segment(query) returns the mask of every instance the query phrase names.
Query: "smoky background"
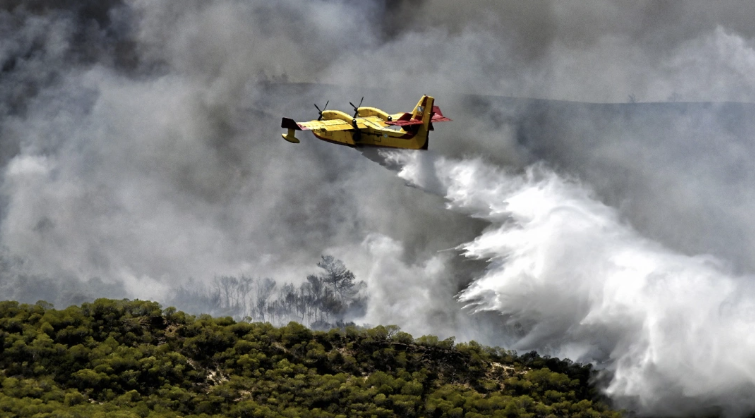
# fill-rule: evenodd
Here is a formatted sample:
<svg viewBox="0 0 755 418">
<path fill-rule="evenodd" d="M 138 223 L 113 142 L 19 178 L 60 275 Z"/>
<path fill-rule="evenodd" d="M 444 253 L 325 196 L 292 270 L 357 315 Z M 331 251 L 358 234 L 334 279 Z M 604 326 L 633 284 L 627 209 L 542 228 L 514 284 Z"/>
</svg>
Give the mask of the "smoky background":
<svg viewBox="0 0 755 418">
<path fill-rule="evenodd" d="M 444 198 L 406 185 L 401 178 L 356 150 L 326 144 L 305 135 L 296 147 L 279 139 L 279 118 L 314 119 L 313 103 L 343 110 L 364 95 L 366 104 L 394 112 L 410 109 L 422 94 L 431 94 L 452 122 L 438 125 L 430 138 L 431 153 L 460 159 L 479 157 L 505 170 L 520 171 L 540 163 L 594 191 L 596 199 L 615 209 L 620 220 L 645 237 L 686 255 L 710 254 L 742 282 L 753 272 L 753 115 L 755 55 L 751 19 L 755 5 L 740 1 L 535 2 L 481 1 L 472 5 L 447 1 L 277 1 L 132 1 L 0 1 L 0 290 L 2 298 L 33 302 L 41 298 L 61 307 L 99 297 L 154 299 L 170 305 L 177 289 L 207 285 L 220 276 L 246 276 L 299 284 L 316 271 L 321 254 L 335 255 L 366 284 L 370 302 L 361 322 L 398 324 L 408 332 L 507 345 L 515 343 L 518 330 L 503 326 L 495 312 L 471 314 L 455 299 L 487 266 L 485 260 L 468 260 L 455 249 L 490 228 L 487 221 L 446 209 Z"/>
</svg>

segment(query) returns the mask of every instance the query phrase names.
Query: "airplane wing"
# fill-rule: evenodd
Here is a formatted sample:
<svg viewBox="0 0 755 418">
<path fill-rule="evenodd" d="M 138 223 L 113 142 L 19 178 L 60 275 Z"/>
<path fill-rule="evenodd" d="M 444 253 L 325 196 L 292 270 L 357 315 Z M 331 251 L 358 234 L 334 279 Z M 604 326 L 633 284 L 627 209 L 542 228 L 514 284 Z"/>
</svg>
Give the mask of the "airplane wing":
<svg viewBox="0 0 755 418">
<path fill-rule="evenodd" d="M 327 120 L 319 121 L 297 122 L 292 119 L 287 118 L 283 118 L 281 128 L 300 130 L 327 131 L 341 131 L 353 129 L 353 126 L 348 122 L 341 120 Z"/>
</svg>

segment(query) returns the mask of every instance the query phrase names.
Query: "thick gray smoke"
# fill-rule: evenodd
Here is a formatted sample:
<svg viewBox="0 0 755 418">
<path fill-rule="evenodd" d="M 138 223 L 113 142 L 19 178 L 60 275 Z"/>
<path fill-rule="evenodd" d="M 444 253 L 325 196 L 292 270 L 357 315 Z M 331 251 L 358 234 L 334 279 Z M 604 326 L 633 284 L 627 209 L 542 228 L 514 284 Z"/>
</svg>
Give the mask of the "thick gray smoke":
<svg viewBox="0 0 755 418">
<path fill-rule="evenodd" d="M 265 82 L 284 79 L 309 80 L 330 64 L 323 57 L 337 58 L 341 49 L 370 43 L 373 36 L 357 29 L 368 10 L 324 2 L 319 4 L 234 2 L 221 4 L 132 2 L 112 4 L 110 8 L 41 2 L 37 5 L 13 4 L 2 15 L 5 21 L 2 131 L 4 155 L 2 243 L 7 250 L 7 266 L 26 282 L 48 277 L 55 282 L 73 278 L 64 288 L 75 289 L 77 281 L 96 278 L 115 287 L 108 293 L 157 298 L 190 279 L 207 280 L 219 274 L 273 276 L 281 280 L 302 280 L 329 246 L 359 246 L 367 232 L 389 235 L 413 248 L 407 256 L 448 248 L 459 235 L 471 236 L 466 220 L 445 213 L 435 200 L 407 190 L 380 168 L 353 151 L 310 142 L 297 149 L 277 140 L 280 115 L 293 108 L 309 117 L 311 102 L 323 100 L 320 92 L 310 93 L 307 88 L 271 90 Z M 431 240 L 415 219 L 440 219 L 452 227 Z M 6 282 L 8 297 L 35 298 L 14 283 Z M 68 303 L 58 294 L 41 293 L 36 296 Z M 38 287 L 54 292 L 62 290 L 46 284 Z M 126 49 L 131 59 L 119 58 Z M 412 208 L 400 203 L 412 199 Z"/>
<path fill-rule="evenodd" d="M 301 281 L 325 252 L 343 260 L 369 287 L 371 298 L 365 323 L 396 323 L 414 334 L 432 333 L 494 344 L 509 344 L 602 361 L 618 374 L 608 390 L 617 399 L 636 395 L 641 412 L 672 412 L 682 404 L 690 408 L 724 406 L 735 413 L 752 407 L 737 393 L 750 388 L 740 372 L 722 377 L 710 363 L 648 362 L 669 369 L 651 373 L 631 355 L 611 357 L 623 339 L 636 336 L 636 314 L 625 328 L 613 328 L 603 347 L 583 349 L 591 334 L 568 331 L 571 323 L 546 320 L 519 306 L 479 305 L 505 314 L 470 314 L 454 299 L 458 293 L 489 302 L 479 289 L 505 293 L 482 272 L 487 263 L 468 260 L 452 249 L 490 233 L 485 226 L 501 224 L 473 210 L 446 211 L 441 179 L 425 179 L 440 196 L 405 187 L 403 180 L 353 150 L 325 144 L 305 135 L 296 147 L 279 139 L 279 117 L 314 118 L 314 102 L 341 109 L 358 99 L 393 112 L 410 108 L 422 93 L 431 94 L 453 122 L 437 126 L 431 137 L 431 150 L 460 160 L 481 155 L 491 165 L 518 171 L 542 161 L 558 172 L 552 176 L 579 179 L 596 192 L 588 201 L 626 236 L 615 243 L 649 248 L 644 254 L 676 258 L 683 267 L 703 259 L 701 286 L 669 293 L 683 314 L 715 276 L 728 286 L 710 297 L 746 287 L 755 268 L 755 219 L 748 208 L 753 207 L 755 106 L 741 103 L 697 104 L 688 102 L 755 102 L 754 6 L 737 1 L 543 2 L 483 1 L 473 5 L 448 1 L 182 1 L 0 1 L 0 290 L 4 299 L 51 300 L 60 306 L 98 296 L 169 299 L 173 289 L 227 274 Z M 730 327 L 749 326 L 744 299 L 725 303 L 725 312 L 699 320 L 699 339 L 728 338 Z M 724 359 L 737 343 L 719 349 L 670 332 L 663 349 L 679 348 L 687 357 Z M 704 397 L 680 382 L 717 378 L 721 384 Z M 672 391 L 641 392 L 631 387 L 638 382 Z M 557 307 L 580 310 L 570 305 L 586 295 L 574 293 Z M 638 370 L 622 376 L 619 357 Z M 544 330 L 522 339 L 522 329 Z M 606 277 L 583 278 L 593 285 Z M 594 258 L 611 254 L 605 246 Z"/>
</svg>

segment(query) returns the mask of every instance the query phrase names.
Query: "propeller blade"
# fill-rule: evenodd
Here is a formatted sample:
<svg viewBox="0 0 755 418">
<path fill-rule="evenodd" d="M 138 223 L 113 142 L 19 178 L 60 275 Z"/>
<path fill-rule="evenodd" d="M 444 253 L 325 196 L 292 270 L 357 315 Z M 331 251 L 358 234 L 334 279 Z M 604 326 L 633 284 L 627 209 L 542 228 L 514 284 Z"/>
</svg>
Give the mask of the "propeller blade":
<svg viewBox="0 0 755 418">
<path fill-rule="evenodd" d="M 363 101 L 364 97 L 362 97 L 359 103 L 359 106 L 355 106 L 352 102 L 349 102 L 349 103 L 353 108 L 355 112 L 354 114 L 354 118 L 356 118 L 358 114 L 358 108 L 362 106 L 361 105 Z"/>
<path fill-rule="evenodd" d="M 323 115 L 323 111 L 326 109 L 329 102 L 330 101 L 326 101 L 326 103 L 322 110 L 315 104 L 314 105 L 318 111 L 319 113 L 318 121 L 322 120 Z"/>
</svg>

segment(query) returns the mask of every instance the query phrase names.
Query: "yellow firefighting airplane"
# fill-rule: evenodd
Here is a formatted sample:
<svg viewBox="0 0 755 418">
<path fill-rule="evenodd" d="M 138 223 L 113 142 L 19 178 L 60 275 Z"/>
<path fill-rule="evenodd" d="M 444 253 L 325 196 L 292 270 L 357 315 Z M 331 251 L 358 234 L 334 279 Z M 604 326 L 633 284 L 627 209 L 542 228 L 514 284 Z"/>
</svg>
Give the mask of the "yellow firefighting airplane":
<svg viewBox="0 0 755 418">
<path fill-rule="evenodd" d="M 428 149 L 428 133 L 433 129 L 433 122 L 451 121 L 443 116 L 439 108 L 434 105 L 434 97 L 424 95 L 411 113 L 403 113 L 389 114 L 379 109 L 371 107 L 361 107 L 361 103 L 357 106 L 350 102 L 355 111 L 353 116 L 341 111 L 333 110 L 325 110 L 328 102 L 322 110 L 316 105 L 319 115 L 317 121 L 299 122 L 283 117 L 281 127 L 288 130 L 287 134 L 282 134 L 283 139 L 293 143 L 300 143 L 299 139 L 295 135 L 295 131 L 311 130 L 316 137 L 324 141 L 352 147 L 362 147 L 366 146 L 411 149 Z"/>
</svg>

